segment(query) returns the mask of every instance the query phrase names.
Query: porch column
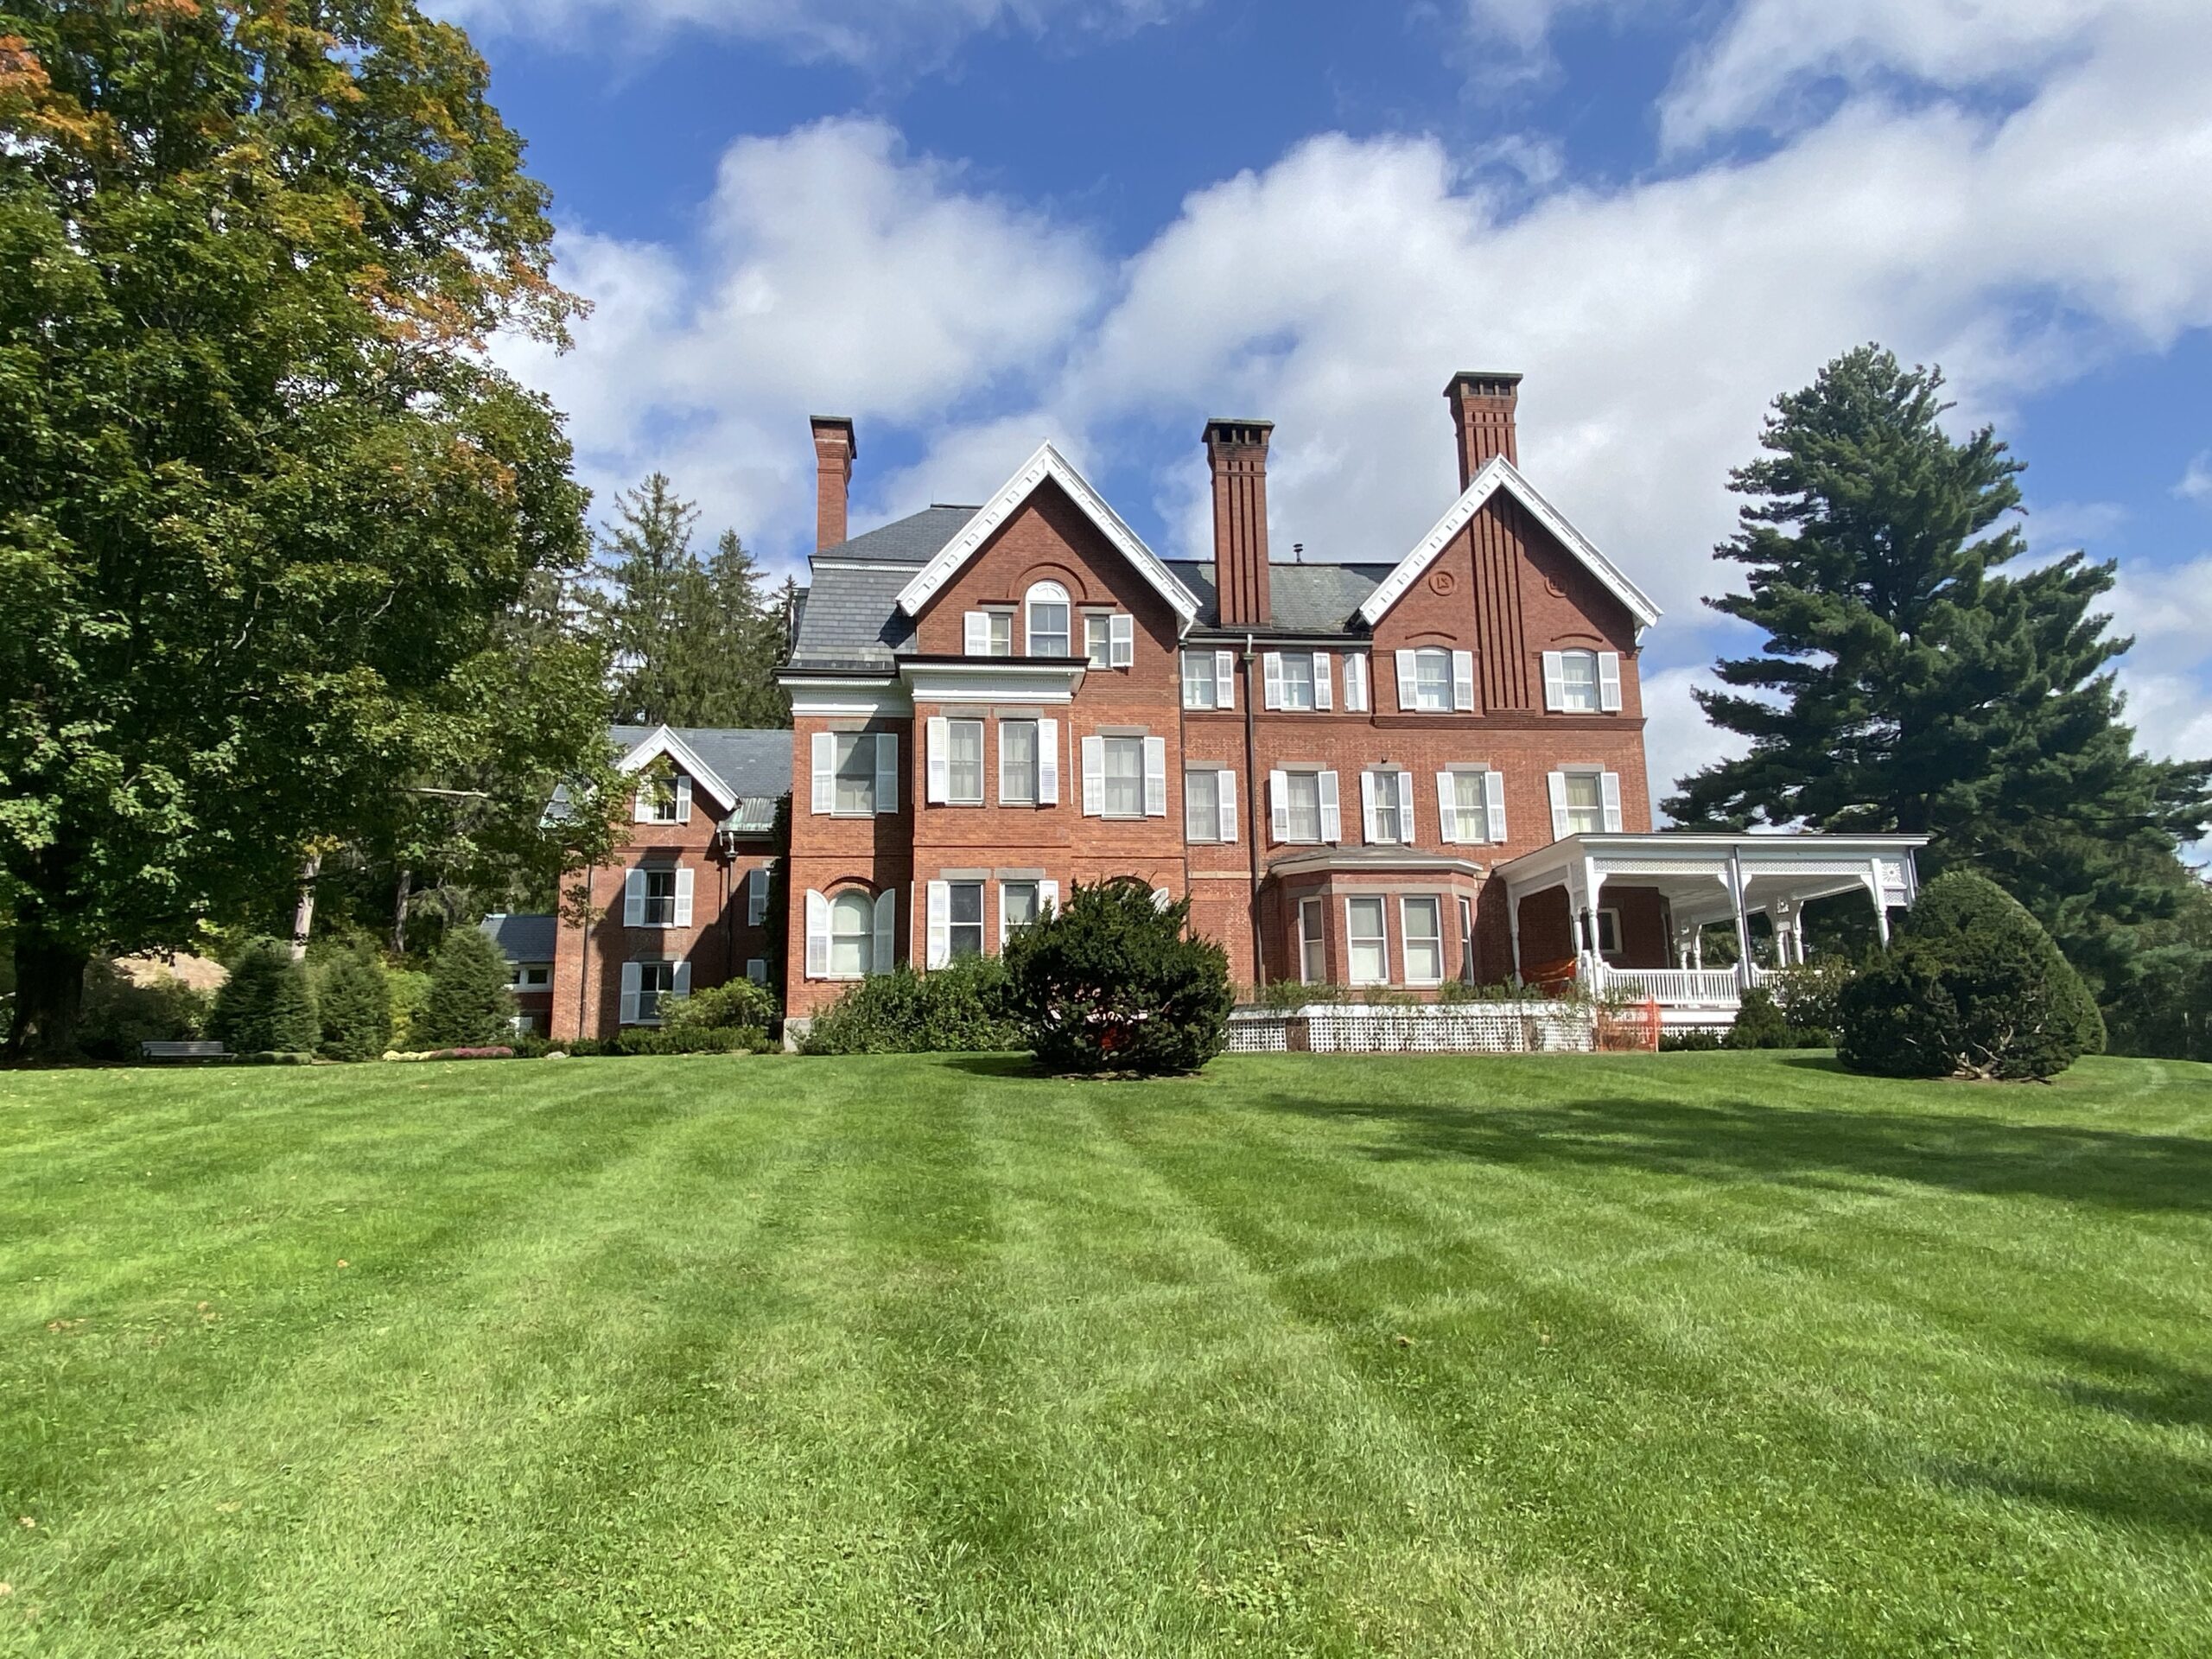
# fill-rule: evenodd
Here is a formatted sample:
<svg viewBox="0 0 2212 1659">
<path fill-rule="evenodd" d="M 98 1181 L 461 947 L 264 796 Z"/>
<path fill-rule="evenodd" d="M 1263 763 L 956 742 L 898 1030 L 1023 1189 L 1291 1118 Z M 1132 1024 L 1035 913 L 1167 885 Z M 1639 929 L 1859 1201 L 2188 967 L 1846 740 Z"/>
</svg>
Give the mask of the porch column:
<svg viewBox="0 0 2212 1659">
<path fill-rule="evenodd" d="M 1890 943 L 1890 931 L 1884 899 L 1880 865 L 1878 860 L 1870 860 L 1865 879 L 1873 904 L 1878 941 L 1885 950 Z"/>
<path fill-rule="evenodd" d="M 1521 896 L 1508 886 L 1506 889 L 1513 978 L 1517 982 L 1523 982 L 1519 923 Z"/>
<path fill-rule="evenodd" d="M 1736 974 L 1740 988 L 1749 989 L 1754 982 L 1751 939 L 1744 900 L 1744 886 L 1739 847 L 1730 849 L 1727 881 L 1739 956 Z"/>
</svg>

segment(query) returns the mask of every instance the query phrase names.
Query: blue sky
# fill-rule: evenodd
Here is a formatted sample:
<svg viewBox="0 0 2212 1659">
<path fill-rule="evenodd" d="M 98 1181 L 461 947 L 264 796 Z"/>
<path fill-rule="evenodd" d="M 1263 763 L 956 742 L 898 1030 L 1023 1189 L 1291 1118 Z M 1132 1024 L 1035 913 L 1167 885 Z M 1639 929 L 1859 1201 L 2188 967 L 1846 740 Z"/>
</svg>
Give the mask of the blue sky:
<svg viewBox="0 0 2212 1659">
<path fill-rule="evenodd" d="M 1169 0 L 442 0 L 492 60 L 495 97 L 555 192 L 564 278 L 598 308 L 563 359 L 516 343 L 504 356 L 568 411 L 585 481 L 604 494 L 659 466 L 780 572 L 811 547 L 810 410 L 858 420 L 857 524 L 938 500 L 979 500 L 1045 435 L 1060 443 L 1160 551 L 1205 551 L 1199 423 L 1216 412 L 1274 418 L 1273 536 L 1324 557 L 1395 558 L 1441 513 L 1456 482 L 1441 387 L 1457 367 L 1522 370 L 1522 455 L 1534 479 L 1668 610 L 1646 642 L 1654 775 L 1662 781 L 1719 751 L 1688 698 L 1701 664 L 1746 644 L 1696 602 L 1729 579 L 1709 554 L 1732 519 L 1726 471 L 1751 454 L 1764 405 L 1852 343 L 1874 338 L 1949 372 L 1961 423 L 1993 419 L 2028 463 L 2029 535 L 2039 556 L 2080 544 L 2122 561 L 2115 613 L 2141 641 L 2125 674 L 2146 747 L 2212 754 L 2212 6 L 2183 0 L 1455 0 L 1398 6 Z"/>
</svg>

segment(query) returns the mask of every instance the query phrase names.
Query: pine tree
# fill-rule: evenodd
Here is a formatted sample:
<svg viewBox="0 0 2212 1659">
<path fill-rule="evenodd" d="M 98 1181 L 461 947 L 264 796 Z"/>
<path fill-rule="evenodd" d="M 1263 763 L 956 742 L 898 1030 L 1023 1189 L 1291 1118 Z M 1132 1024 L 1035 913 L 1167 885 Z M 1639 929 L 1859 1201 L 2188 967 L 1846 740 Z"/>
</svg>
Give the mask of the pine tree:
<svg viewBox="0 0 2212 1659">
<path fill-rule="evenodd" d="M 1751 738 L 1750 753 L 1685 779 L 1664 810 L 1683 826 L 1798 826 L 1823 830 L 1929 834 L 1928 874 L 1970 860 L 2027 906 L 2099 990 L 2110 996 L 2132 978 L 2134 927 L 2172 913 L 2182 892 L 2177 849 L 2212 817 L 2212 764 L 2156 763 L 2135 751 L 2110 665 L 2133 642 L 2107 636 L 2107 618 L 2090 608 L 2113 586 L 2113 565 L 2075 554 L 2017 575 L 1999 572 L 2024 550 L 2018 524 L 1999 523 L 2019 507 L 2018 463 L 1987 427 L 1955 441 L 1942 429 L 1941 371 L 1903 367 L 1890 352 L 1868 345 L 1828 364 L 1811 387 L 1780 398 L 1762 434 L 1766 454 L 1732 474 L 1731 489 L 1751 499 L 1717 556 L 1748 568 L 1747 590 L 1707 601 L 1766 633 L 1763 653 L 1717 664 L 1726 690 L 1697 694 L 1713 723 Z"/>
<path fill-rule="evenodd" d="M 311 1052 L 319 1042 L 320 1028 L 306 964 L 294 957 L 288 943 L 264 936 L 251 940 L 230 966 L 228 978 L 218 991 L 209 1021 L 209 1033 L 234 1052 Z"/>
<path fill-rule="evenodd" d="M 429 992 L 421 1014 L 411 1022 L 410 1040 L 426 1049 L 493 1046 L 505 1041 L 513 1034 L 514 999 L 509 988 L 510 964 L 499 947 L 476 926 L 458 926 L 450 931 L 431 967 Z"/>
<path fill-rule="evenodd" d="M 384 966 L 372 951 L 362 947 L 345 951 L 330 963 L 322 978 L 317 1005 L 321 1030 L 319 1050 L 326 1058 L 346 1061 L 365 1061 L 378 1058 L 390 1045 L 392 1025 L 391 988 Z"/>
</svg>

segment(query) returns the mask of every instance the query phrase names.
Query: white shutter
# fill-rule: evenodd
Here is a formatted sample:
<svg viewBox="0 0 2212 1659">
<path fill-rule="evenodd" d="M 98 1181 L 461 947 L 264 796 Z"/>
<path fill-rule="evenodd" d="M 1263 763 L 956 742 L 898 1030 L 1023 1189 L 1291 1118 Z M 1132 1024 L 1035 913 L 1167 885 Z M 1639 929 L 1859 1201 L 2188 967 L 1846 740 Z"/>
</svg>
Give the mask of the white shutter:
<svg viewBox="0 0 2212 1659">
<path fill-rule="evenodd" d="M 829 972 L 830 944 L 830 907 L 828 899 L 819 891 L 809 890 L 805 895 L 805 976 L 810 979 L 824 979 Z"/>
<path fill-rule="evenodd" d="M 770 869 L 765 866 L 758 866 L 749 871 L 747 878 L 747 921 L 749 926 L 760 926 L 765 920 L 770 880 Z"/>
<path fill-rule="evenodd" d="M 1600 708 L 1603 712 L 1618 712 L 1622 707 L 1622 691 L 1619 653 L 1604 652 L 1599 654 L 1599 698 Z"/>
<path fill-rule="evenodd" d="M 870 966 L 873 973 L 890 972 L 895 964 L 898 912 L 896 888 L 887 888 L 874 899 L 873 910 L 873 944 Z"/>
<path fill-rule="evenodd" d="M 1039 918 L 1047 909 L 1057 911 L 1058 905 L 1058 886 L 1056 880 L 1046 880 L 1038 883 Z"/>
<path fill-rule="evenodd" d="M 1219 650 L 1215 652 L 1215 707 L 1226 711 L 1236 708 L 1236 683 L 1237 667 L 1235 652 L 1229 650 Z"/>
<path fill-rule="evenodd" d="M 895 733 L 880 733 L 874 738 L 875 780 L 874 785 L 874 811 L 879 814 L 897 814 L 899 805 L 899 741 Z"/>
<path fill-rule="evenodd" d="M 926 801 L 930 804 L 944 804 L 949 796 L 949 720 L 943 716 L 931 716 L 925 721 L 925 756 Z"/>
<path fill-rule="evenodd" d="M 675 803 L 676 822 L 679 823 L 690 823 L 692 813 L 693 782 L 689 774 L 678 773 L 675 779 Z"/>
<path fill-rule="evenodd" d="M 967 656 L 986 656 L 989 654 L 990 637 L 990 619 L 987 612 L 969 611 L 963 613 L 963 651 Z"/>
<path fill-rule="evenodd" d="M 753 957 L 747 960 L 745 969 L 746 978 L 753 983 L 766 986 L 768 981 L 767 963 L 765 958 Z"/>
<path fill-rule="evenodd" d="M 1605 826 L 1607 833 L 1619 833 L 1623 827 L 1623 818 L 1619 776 L 1610 771 L 1601 774 L 1601 794 Z"/>
<path fill-rule="evenodd" d="M 1487 822 L 1487 838 L 1495 844 L 1503 845 L 1508 841 L 1505 793 L 1503 772 L 1489 769 L 1483 775 L 1483 798 Z"/>
<path fill-rule="evenodd" d="M 811 792 L 812 811 L 817 814 L 828 814 L 835 810 L 835 737 L 829 731 L 813 734 L 811 740 Z"/>
<path fill-rule="evenodd" d="M 1109 617 L 1109 665 L 1116 668 L 1129 667 L 1134 665 L 1134 620 L 1130 614 L 1116 612 Z"/>
<path fill-rule="evenodd" d="M 1059 723 L 1057 720 L 1041 719 L 1037 723 L 1037 800 L 1039 805 L 1058 805 L 1059 791 L 1058 739 Z"/>
<path fill-rule="evenodd" d="M 1287 774 L 1280 770 L 1274 770 L 1268 774 L 1268 785 L 1271 841 L 1279 843 L 1287 840 L 1288 813 L 1288 796 Z"/>
<path fill-rule="evenodd" d="M 1162 887 L 1151 889 L 1152 901 L 1156 910 L 1164 913 L 1174 901 L 1170 889 Z"/>
<path fill-rule="evenodd" d="M 691 993 L 691 963 L 687 960 L 676 962 L 673 969 L 671 996 L 675 999 L 687 998 Z"/>
<path fill-rule="evenodd" d="M 1104 810 L 1104 741 L 1103 737 L 1094 735 L 1083 738 L 1080 742 L 1082 772 L 1083 815 L 1101 817 Z"/>
<path fill-rule="evenodd" d="M 1319 791 L 1323 842 L 1333 843 L 1342 841 L 1341 817 L 1338 775 L 1333 770 L 1319 772 Z"/>
<path fill-rule="evenodd" d="M 1367 659 L 1363 654 L 1350 653 L 1344 659 L 1344 702 L 1346 711 L 1362 713 L 1368 712 Z"/>
<path fill-rule="evenodd" d="M 633 823 L 646 823 L 653 821 L 652 806 L 652 791 L 649 783 L 639 786 L 633 798 Z"/>
<path fill-rule="evenodd" d="M 1417 704 L 1416 681 L 1416 652 L 1411 650 L 1399 650 L 1395 652 L 1395 664 L 1397 686 L 1397 707 L 1402 713 L 1414 711 Z"/>
<path fill-rule="evenodd" d="M 696 872 L 689 868 L 678 868 L 675 873 L 675 925 L 687 927 L 692 925 Z"/>
<path fill-rule="evenodd" d="M 1547 711 L 1563 711 L 1565 702 L 1563 653 L 1558 651 L 1545 651 L 1541 655 L 1544 690 L 1544 706 Z"/>
<path fill-rule="evenodd" d="M 1563 839 L 1568 833 L 1568 815 L 1565 774 L 1554 770 L 1548 778 L 1552 823 L 1552 830 L 1554 840 Z"/>
<path fill-rule="evenodd" d="M 1455 711 L 1471 712 L 1475 709 L 1474 660 L 1471 651 L 1455 651 L 1451 653 L 1452 681 L 1452 702 Z"/>
<path fill-rule="evenodd" d="M 1333 668 L 1331 653 L 1324 652 L 1313 652 L 1312 667 L 1314 687 L 1315 708 L 1317 711 L 1328 712 L 1332 710 L 1332 685 Z"/>
<path fill-rule="evenodd" d="M 1439 823 L 1439 838 L 1444 844 L 1458 844 L 1461 840 L 1458 821 L 1456 782 L 1452 773 L 1445 770 L 1435 774 Z"/>
<path fill-rule="evenodd" d="M 619 1021 L 625 1025 L 635 1024 L 639 1020 L 641 984 L 641 968 L 639 963 L 631 962 L 621 964 Z"/>
<path fill-rule="evenodd" d="M 1395 775 L 1400 810 L 1400 835 L 1402 844 L 1410 847 L 1417 843 L 1417 835 L 1413 773 L 1408 771 L 1401 771 Z"/>
<path fill-rule="evenodd" d="M 1010 785 L 1014 779 L 1007 758 L 1007 739 L 1013 722 L 1002 720 L 997 723 L 997 764 L 999 781 L 998 798 L 1000 804 L 1010 804 Z"/>
<path fill-rule="evenodd" d="M 943 880 L 932 880 L 926 885 L 926 913 L 927 932 L 925 965 L 930 970 L 945 967 L 950 962 L 950 884 Z"/>
<path fill-rule="evenodd" d="M 634 868 L 626 871 L 624 887 L 624 926 L 637 927 L 643 925 L 646 893 L 646 875 L 643 868 Z"/>
<path fill-rule="evenodd" d="M 1218 840 L 1224 843 L 1236 843 L 1237 837 L 1236 774 L 1225 769 L 1217 772 L 1219 815 L 1218 819 Z"/>
<path fill-rule="evenodd" d="M 1265 652 L 1263 656 L 1263 705 L 1266 709 L 1277 710 L 1281 708 L 1283 696 L 1281 659 L 1278 652 Z"/>
<path fill-rule="evenodd" d="M 1165 817 L 1167 811 L 1166 747 L 1165 737 L 1147 737 L 1142 741 L 1144 772 L 1144 810 L 1146 817 Z"/>
<path fill-rule="evenodd" d="M 1360 775 L 1360 788 L 1363 841 L 1369 844 L 1374 844 L 1378 841 L 1376 809 L 1376 773 L 1363 770 Z"/>
</svg>

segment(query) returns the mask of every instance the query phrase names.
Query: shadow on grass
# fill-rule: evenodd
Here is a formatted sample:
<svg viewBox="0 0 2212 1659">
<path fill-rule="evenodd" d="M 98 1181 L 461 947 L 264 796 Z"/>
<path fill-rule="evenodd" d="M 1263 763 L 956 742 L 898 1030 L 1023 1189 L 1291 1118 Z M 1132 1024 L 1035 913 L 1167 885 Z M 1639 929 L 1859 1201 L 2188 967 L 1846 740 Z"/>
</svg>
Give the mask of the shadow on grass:
<svg viewBox="0 0 2212 1659">
<path fill-rule="evenodd" d="M 1978 1116 L 1828 1109 L 1736 1100 L 1689 1105 L 1677 1100 L 1616 1098 L 1490 1109 L 1440 1102 L 1347 1102 L 1277 1096 L 1262 1103 L 1266 1109 L 1326 1122 L 1378 1128 L 1385 1134 L 1364 1149 L 1376 1160 L 1471 1159 L 1502 1165 L 1643 1169 L 1719 1180 L 1751 1179 L 1812 1185 L 1902 1180 L 1963 1193 L 2032 1195 L 2133 1211 L 2212 1213 L 2212 1140 L 2021 1122 Z"/>
</svg>

